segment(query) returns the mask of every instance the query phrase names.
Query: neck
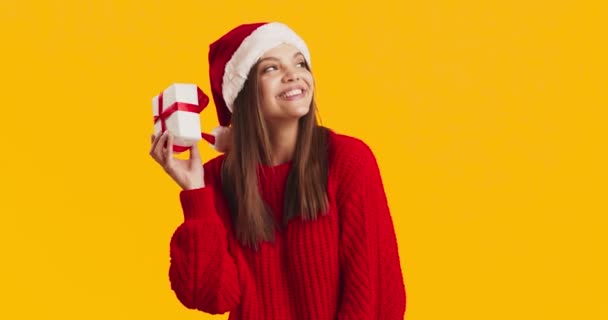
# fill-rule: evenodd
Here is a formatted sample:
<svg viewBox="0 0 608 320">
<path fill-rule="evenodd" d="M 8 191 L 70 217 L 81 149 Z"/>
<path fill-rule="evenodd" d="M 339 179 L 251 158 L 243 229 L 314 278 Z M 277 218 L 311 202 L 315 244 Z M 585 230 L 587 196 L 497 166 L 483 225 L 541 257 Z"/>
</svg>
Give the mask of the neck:
<svg viewBox="0 0 608 320">
<path fill-rule="evenodd" d="M 298 122 L 296 121 L 292 123 L 279 126 L 268 126 L 270 137 L 271 150 L 272 160 L 271 158 L 272 165 L 277 165 L 285 163 L 292 160 L 295 150 L 298 132 Z"/>
</svg>

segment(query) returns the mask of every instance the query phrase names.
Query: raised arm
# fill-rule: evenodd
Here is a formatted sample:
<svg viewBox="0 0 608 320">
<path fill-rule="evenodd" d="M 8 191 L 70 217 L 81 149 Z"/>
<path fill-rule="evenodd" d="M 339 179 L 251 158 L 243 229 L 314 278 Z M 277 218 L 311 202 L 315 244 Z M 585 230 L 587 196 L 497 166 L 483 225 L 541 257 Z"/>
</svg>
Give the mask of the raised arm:
<svg viewBox="0 0 608 320">
<path fill-rule="evenodd" d="M 223 224 L 219 218 L 214 205 L 214 191 L 209 185 L 200 189 L 186 190 L 180 192 L 180 200 L 183 210 L 185 221 L 175 230 L 170 243 L 170 263 L 169 276 L 172 289 L 181 303 L 188 308 L 202 311 L 212 314 L 218 314 L 231 311 L 239 304 L 241 293 L 237 266 L 228 249 L 227 233 Z"/>
<path fill-rule="evenodd" d="M 217 181 L 218 162 L 213 160 L 201 165 L 200 153 L 196 144 L 190 147 L 190 156 L 187 160 L 175 158 L 173 152 L 173 135 L 167 130 L 161 134 L 152 135 L 150 155 L 181 188 L 180 199 L 184 220 L 175 230 L 170 241 L 170 260 L 169 277 L 172 289 L 181 303 L 188 308 L 215 314 L 228 312 L 234 309 L 240 301 L 241 291 L 237 266 L 228 249 L 229 240 L 226 228 L 218 214 L 214 193 L 219 189 Z"/>
</svg>

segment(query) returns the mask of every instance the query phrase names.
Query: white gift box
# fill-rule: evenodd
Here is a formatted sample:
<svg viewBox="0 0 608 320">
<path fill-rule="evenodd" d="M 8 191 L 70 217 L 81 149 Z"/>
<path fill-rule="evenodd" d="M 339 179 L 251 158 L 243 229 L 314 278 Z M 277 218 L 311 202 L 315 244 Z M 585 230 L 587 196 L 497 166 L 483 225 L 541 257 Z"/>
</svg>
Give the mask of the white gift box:
<svg viewBox="0 0 608 320">
<path fill-rule="evenodd" d="M 201 140 L 201 135 L 200 112 L 205 108 L 209 101 L 208 96 L 203 93 L 197 85 L 185 83 L 174 83 L 159 94 L 152 98 L 152 106 L 154 118 L 154 133 L 158 135 L 168 129 L 174 136 L 174 142 L 173 151 L 179 153 L 187 150 L 193 145 L 197 143 Z"/>
</svg>

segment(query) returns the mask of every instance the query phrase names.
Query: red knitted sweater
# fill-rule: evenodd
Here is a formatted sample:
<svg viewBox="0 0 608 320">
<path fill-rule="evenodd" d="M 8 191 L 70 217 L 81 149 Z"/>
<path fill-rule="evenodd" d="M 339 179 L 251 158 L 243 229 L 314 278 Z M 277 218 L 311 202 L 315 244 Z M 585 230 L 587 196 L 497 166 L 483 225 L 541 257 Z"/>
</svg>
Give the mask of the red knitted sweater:
<svg viewBox="0 0 608 320">
<path fill-rule="evenodd" d="M 299 218 L 292 219 L 284 230 L 275 230 L 275 243 L 263 242 L 257 251 L 241 246 L 235 237 L 230 221 L 227 203 L 220 190 L 219 177 L 223 154 L 204 164 L 205 188 L 180 191 L 180 199 L 185 221 L 176 228 L 170 243 L 170 257 L 169 280 L 177 298 L 185 307 L 213 314 L 230 312 L 229 319 L 267 320 L 312 319 L 316 320 L 333 319 L 405 319 L 406 296 L 395 233 L 377 162 L 370 148 L 361 140 L 330 131 L 328 195 L 331 213 L 314 221 L 303 221 Z M 282 221 L 283 192 L 292 162 L 275 166 L 259 166 L 268 179 L 261 180 L 260 189 L 263 198 L 272 209 L 276 221 Z"/>
</svg>

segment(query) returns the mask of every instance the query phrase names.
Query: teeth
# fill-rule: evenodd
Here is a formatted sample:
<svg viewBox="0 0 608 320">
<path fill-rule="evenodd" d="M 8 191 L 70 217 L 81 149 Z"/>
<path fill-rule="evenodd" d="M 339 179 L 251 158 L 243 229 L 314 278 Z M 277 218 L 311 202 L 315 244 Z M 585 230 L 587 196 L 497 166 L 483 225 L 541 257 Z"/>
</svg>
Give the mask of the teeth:
<svg viewBox="0 0 608 320">
<path fill-rule="evenodd" d="M 300 89 L 293 89 L 281 95 L 281 97 L 289 97 L 297 95 L 302 93 L 302 90 Z"/>
</svg>

